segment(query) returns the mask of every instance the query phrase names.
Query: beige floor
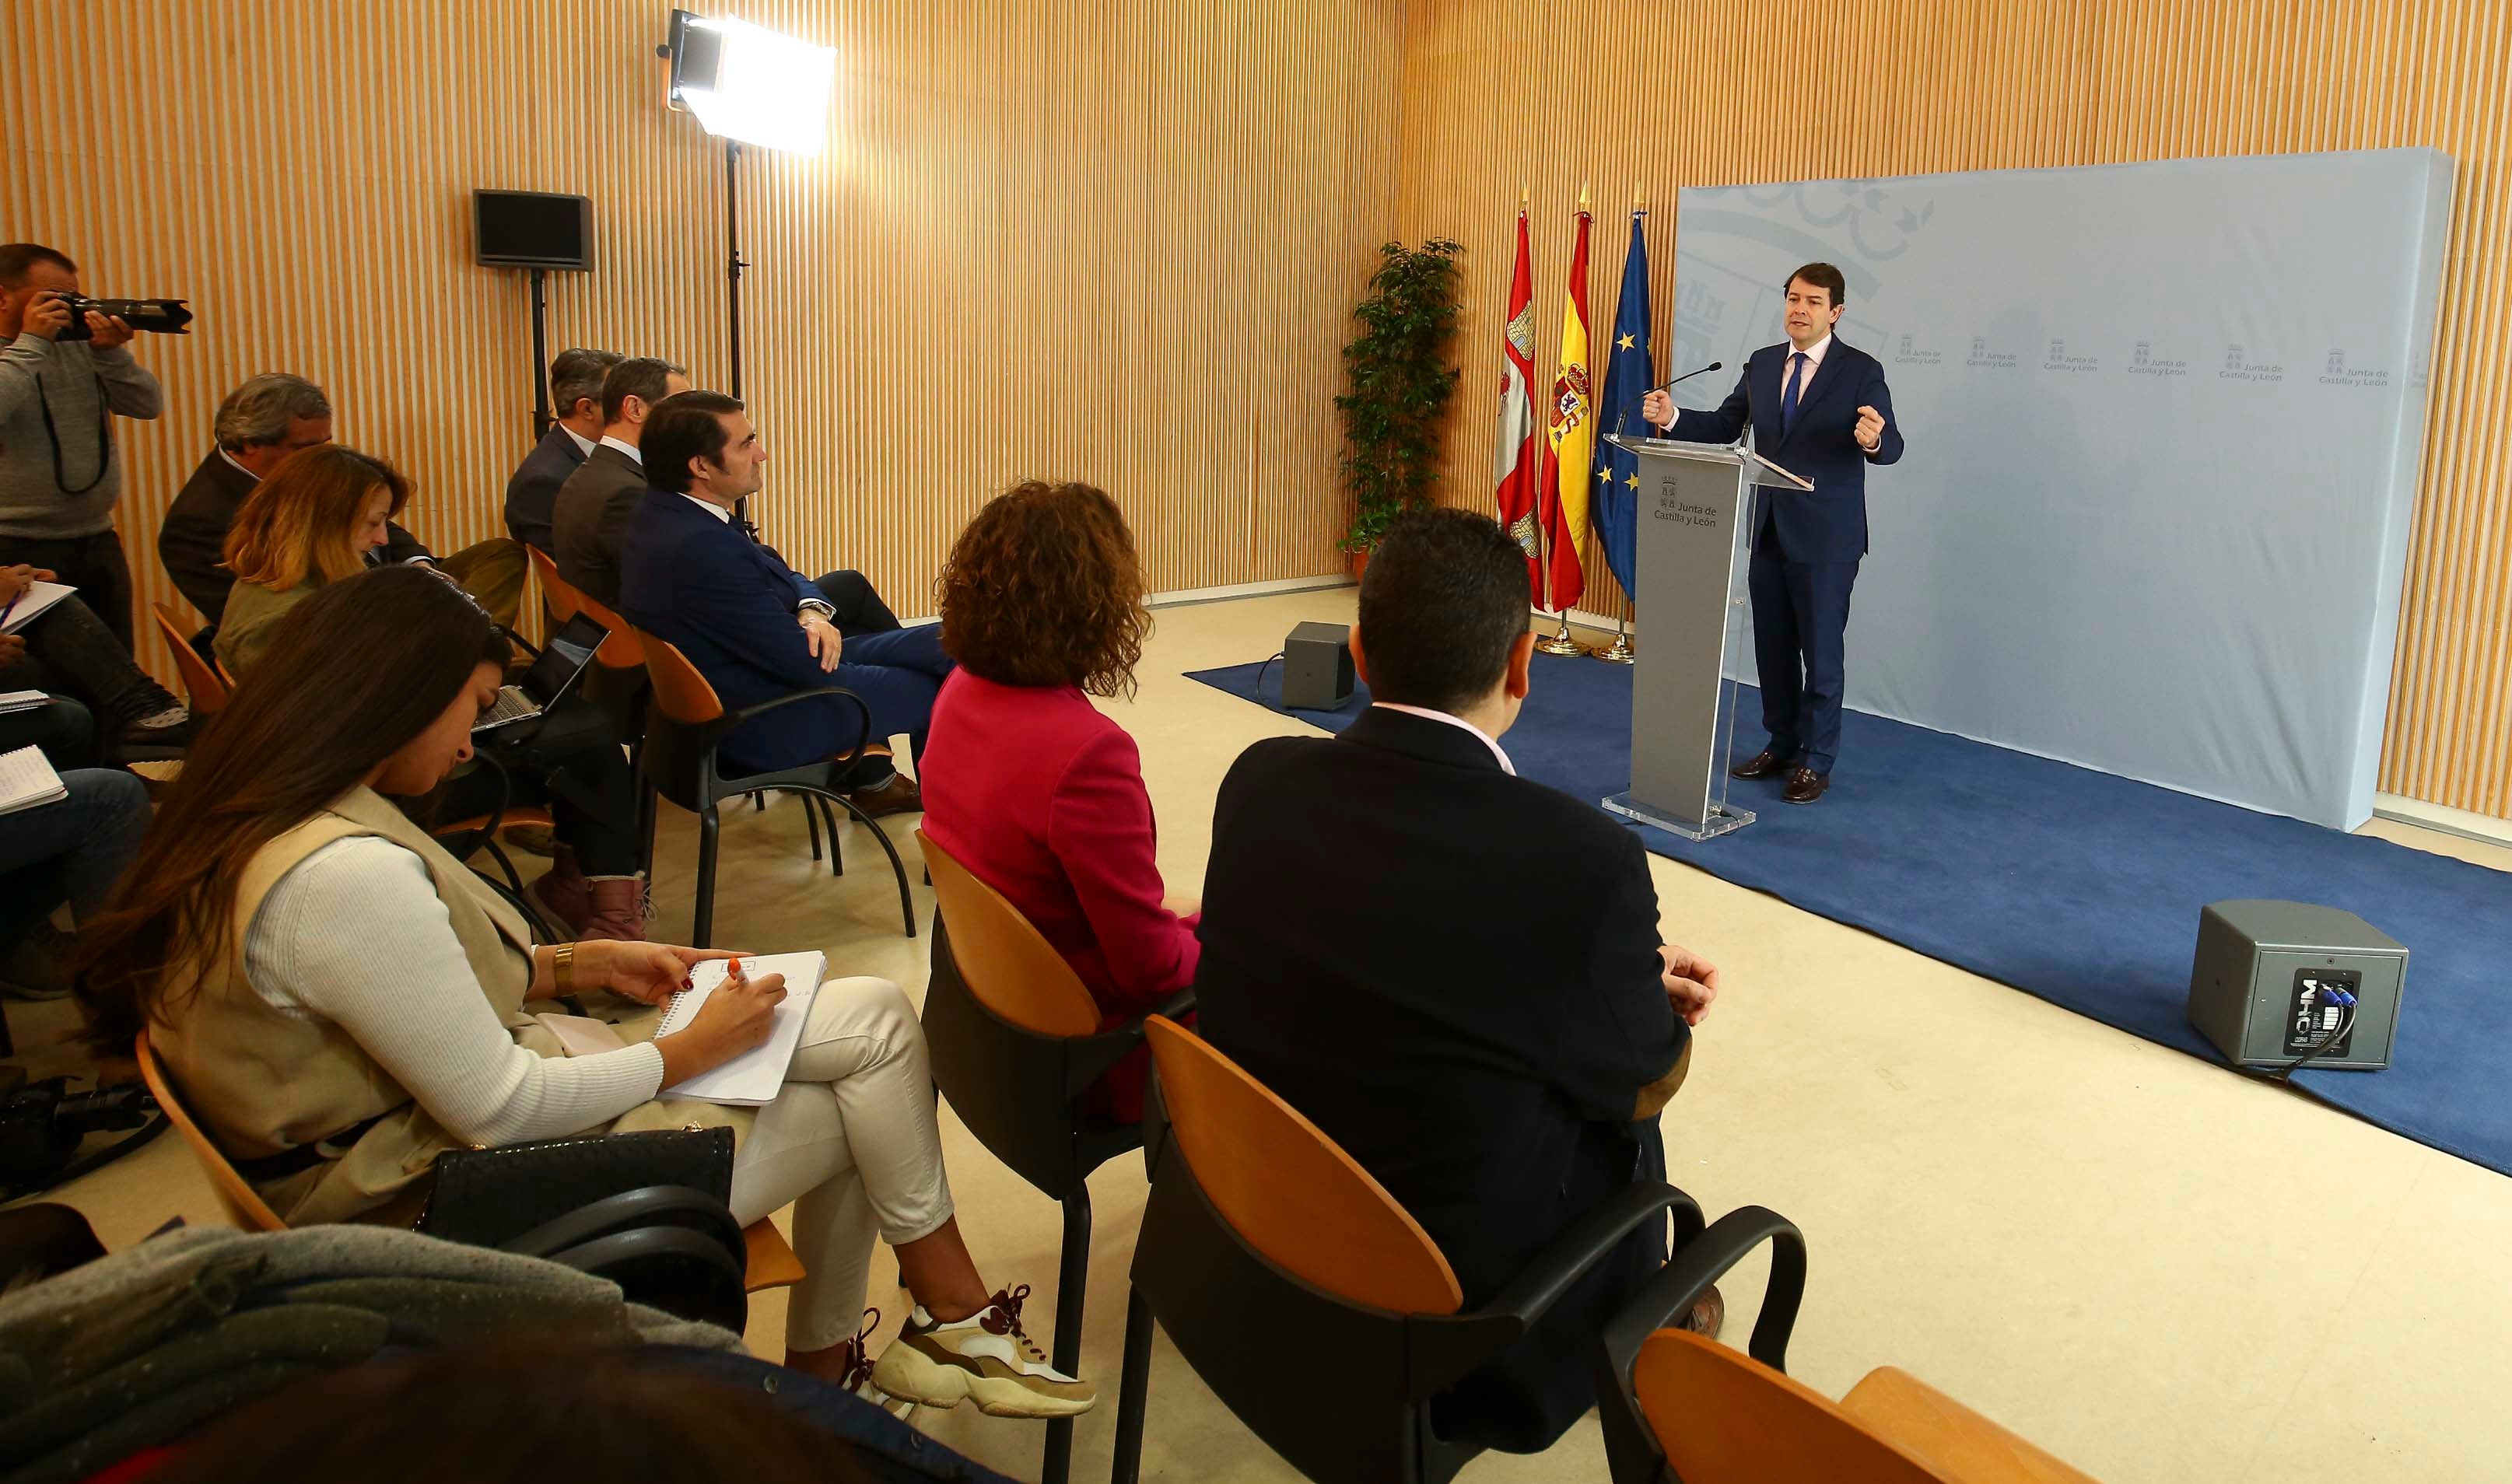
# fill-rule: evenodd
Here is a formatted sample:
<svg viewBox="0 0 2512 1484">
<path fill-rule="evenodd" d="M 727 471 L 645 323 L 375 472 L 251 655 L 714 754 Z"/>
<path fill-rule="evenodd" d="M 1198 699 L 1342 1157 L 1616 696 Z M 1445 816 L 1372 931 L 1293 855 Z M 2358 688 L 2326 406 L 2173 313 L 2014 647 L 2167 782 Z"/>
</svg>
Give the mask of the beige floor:
<svg viewBox="0 0 2512 1484">
<path fill-rule="evenodd" d="M 1809 1235 L 1811 1283 L 1790 1361 L 1792 1374 L 1834 1396 L 1878 1363 L 1908 1368 L 2100 1477 L 2113 1481 L 2464 1480 L 2512 1476 L 2512 1413 L 2502 1405 L 2512 1295 L 2501 1274 L 2512 1185 L 2492 1173 L 1689 869 L 1652 858 L 1668 934 L 1717 960 L 1727 986 L 1666 1127 L 1674 1179 L 1713 1213 L 1753 1202 L 1786 1213 Z M 1172 889 L 1199 889 L 1214 789 L 1233 757 L 1256 737 L 1307 728 L 1181 678 L 1182 670 L 1261 658 L 1299 618 L 1349 619 L 1353 594 L 1338 590 L 1162 610 L 1133 703 L 1113 706 L 1141 743 Z M 730 823 L 719 942 L 764 950 L 823 947 L 839 969 L 893 976 L 921 996 L 926 944 L 898 935 L 894 890 L 872 841 L 850 839 L 843 883 L 815 873 L 791 803 Z M 1033 1331 L 1050 1330 L 1058 1213 L 945 1119 L 962 1223 L 990 1281 L 1033 1284 Z M 1291 1478 L 1163 1347 L 1154 1374 L 1146 1476 L 1222 1481 Z M 1112 1401 L 1078 1428 L 1076 1478 L 1105 1477 L 1128 1261 L 1144 1188 L 1139 1161 L 1119 1159 L 1099 1173 L 1085 1369 L 1108 1384 Z M 172 1215 L 215 1220 L 215 1208 L 180 1146 L 171 1138 L 63 1192 L 119 1247 Z M 1008 1473 L 1036 1477 L 1038 1429 L 962 1412 L 918 1417 L 927 1430 Z M 1602 1454 L 1590 1421 L 1541 1459 L 1488 1457 L 1470 1479 L 1601 1480 Z M 673 818 L 658 877 L 662 936 L 685 933 L 693 834 Z M 12 1016 L 39 1065 L 57 1060 L 58 1009 L 17 1007 Z M 2512 869 L 2512 852 L 2380 824 L 2401 841 Z M 772 1296 L 756 1307 L 752 1340 L 774 1354 L 783 1314 Z M 1744 1334 L 1760 1278 L 1731 1279 L 1731 1336 Z M 884 1253 L 873 1288 L 892 1329 L 901 1305 Z"/>
</svg>

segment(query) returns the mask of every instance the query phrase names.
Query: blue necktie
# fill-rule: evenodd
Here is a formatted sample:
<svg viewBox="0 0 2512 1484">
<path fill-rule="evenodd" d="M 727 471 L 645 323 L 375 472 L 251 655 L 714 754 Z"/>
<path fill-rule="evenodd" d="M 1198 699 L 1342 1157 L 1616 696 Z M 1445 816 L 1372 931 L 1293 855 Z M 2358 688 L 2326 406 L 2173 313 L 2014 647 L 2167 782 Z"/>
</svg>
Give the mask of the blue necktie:
<svg viewBox="0 0 2512 1484">
<path fill-rule="evenodd" d="M 1806 358 L 1805 353 L 1797 352 L 1790 356 L 1790 371 L 1784 389 L 1783 404 L 1783 426 L 1784 436 L 1790 431 L 1798 410 L 1801 375 Z"/>
</svg>

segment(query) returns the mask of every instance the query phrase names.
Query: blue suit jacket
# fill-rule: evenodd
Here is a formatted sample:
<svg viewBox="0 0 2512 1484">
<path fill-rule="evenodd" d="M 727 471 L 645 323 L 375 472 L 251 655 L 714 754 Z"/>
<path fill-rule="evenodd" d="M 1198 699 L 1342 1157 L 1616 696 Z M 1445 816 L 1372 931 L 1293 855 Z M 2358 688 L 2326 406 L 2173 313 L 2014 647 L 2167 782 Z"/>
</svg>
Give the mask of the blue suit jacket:
<svg viewBox="0 0 2512 1484">
<path fill-rule="evenodd" d="M 814 584 L 795 573 L 776 553 L 680 494 L 649 488 L 628 525 L 620 570 L 620 611 L 634 626 L 675 644 L 708 680 L 729 712 L 799 690 L 837 684 L 813 657 L 796 616 L 803 600 L 826 601 Z M 779 767 L 853 746 L 852 726 L 838 734 L 830 701 L 783 707 L 737 729 L 723 745 L 726 761 L 736 766 Z"/>
<path fill-rule="evenodd" d="M 1863 557 L 1869 543 L 1863 477 L 1867 464 L 1892 464 L 1903 455 L 1904 442 L 1879 361 L 1834 338 L 1808 385 L 1800 388 L 1797 418 L 1784 435 L 1781 400 L 1790 345 L 1785 342 L 1752 352 L 1732 394 L 1714 410 L 1680 410 L 1667 437 L 1696 442 L 1733 443 L 1751 421 L 1757 453 L 1815 485 L 1813 491 L 1764 489 L 1759 496 L 1770 518 L 1753 532 L 1757 550 L 1767 529 L 1774 529 L 1786 560 L 1797 562 L 1854 562 Z M 1877 453 L 1868 456 L 1853 438 L 1860 406 L 1871 407 L 1886 419 Z"/>
</svg>

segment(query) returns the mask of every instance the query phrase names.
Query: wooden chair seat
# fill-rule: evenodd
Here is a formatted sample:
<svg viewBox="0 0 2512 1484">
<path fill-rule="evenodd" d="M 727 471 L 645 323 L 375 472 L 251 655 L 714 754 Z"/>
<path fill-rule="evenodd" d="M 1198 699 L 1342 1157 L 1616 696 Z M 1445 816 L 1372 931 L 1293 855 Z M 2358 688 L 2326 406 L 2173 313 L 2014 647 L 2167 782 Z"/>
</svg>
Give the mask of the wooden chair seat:
<svg viewBox="0 0 2512 1484">
<path fill-rule="evenodd" d="M 135 1043 L 135 1056 L 145 1086 L 199 1164 L 230 1220 L 243 1230 L 273 1232 L 288 1230 L 286 1223 L 228 1160 L 185 1109 L 143 1030 Z M 763 1220 L 744 1229 L 746 1255 L 744 1290 L 751 1293 L 797 1284 L 805 1273 L 797 1254 L 769 1220 Z"/>
<path fill-rule="evenodd" d="M 1631 1375 L 1633 1391 L 1669 1466 L 1687 1484 L 2094 1484 L 2090 1477 L 1904 1372 L 1887 1366 L 1870 1373 L 1837 1405 L 1801 1383 L 1732 1348 L 1688 1332 L 1662 1329 L 1645 1341 Z"/>
</svg>

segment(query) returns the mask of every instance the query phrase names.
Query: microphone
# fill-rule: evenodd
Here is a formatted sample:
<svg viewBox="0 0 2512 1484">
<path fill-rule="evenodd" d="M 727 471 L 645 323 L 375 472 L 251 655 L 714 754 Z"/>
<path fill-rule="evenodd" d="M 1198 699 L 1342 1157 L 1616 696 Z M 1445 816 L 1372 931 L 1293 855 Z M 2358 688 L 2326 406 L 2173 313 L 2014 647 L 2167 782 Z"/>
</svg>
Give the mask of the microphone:
<svg viewBox="0 0 2512 1484">
<path fill-rule="evenodd" d="M 1707 365 L 1692 371 L 1681 374 L 1659 386 L 1649 389 L 1652 392 L 1668 390 L 1674 385 L 1698 375 L 1723 369 L 1723 362 L 1713 361 Z"/>
<path fill-rule="evenodd" d="M 1713 361 L 1707 365 L 1672 378 L 1668 382 L 1649 389 L 1643 396 L 1668 390 L 1674 385 L 1698 375 L 1723 369 L 1723 361 Z M 1628 404 L 1619 414 L 1614 434 L 1620 436 L 1629 409 Z"/>
</svg>

